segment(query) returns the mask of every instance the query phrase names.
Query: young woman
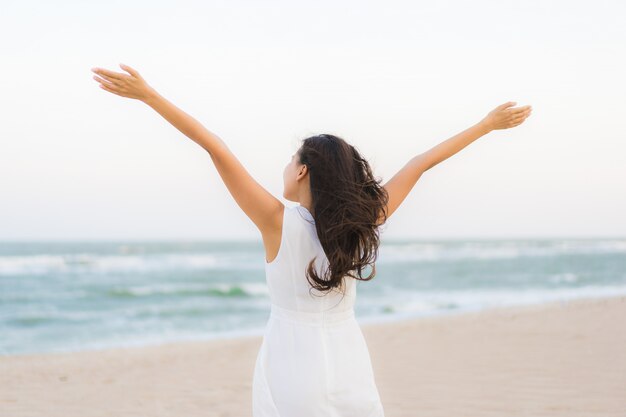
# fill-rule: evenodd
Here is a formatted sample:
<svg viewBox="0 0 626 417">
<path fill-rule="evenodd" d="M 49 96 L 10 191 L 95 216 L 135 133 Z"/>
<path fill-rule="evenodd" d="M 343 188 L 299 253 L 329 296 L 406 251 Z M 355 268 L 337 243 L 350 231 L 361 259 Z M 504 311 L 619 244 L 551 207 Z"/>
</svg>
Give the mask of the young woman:
<svg viewBox="0 0 626 417">
<path fill-rule="evenodd" d="M 374 277 L 379 243 L 379 228 L 399 206 L 424 172 L 453 155 L 477 139 L 493 130 L 510 128 L 521 124 L 531 113 L 531 106 L 512 108 L 516 103 L 508 102 L 498 106 L 479 122 L 429 150 L 410 159 L 401 170 L 383 185 L 374 177 L 369 164 L 356 148 L 337 136 L 322 134 L 306 138 L 283 170 L 284 198 L 300 205 L 287 207 L 257 183 L 220 138 L 162 96 L 133 68 L 121 64 L 124 74 L 100 68 L 91 69 L 101 88 L 119 96 L 140 100 L 150 106 L 180 131 L 207 151 L 233 198 L 260 231 L 265 249 L 265 272 L 271 300 L 271 311 L 254 369 L 252 393 L 253 417 L 384 417 L 384 412 L 375 381 L 368 348 L 354 314 L 357 280 L 367 281 Z M 367 265 L 373 269 L 367 277 L 362 272 Z"/>
</svg>

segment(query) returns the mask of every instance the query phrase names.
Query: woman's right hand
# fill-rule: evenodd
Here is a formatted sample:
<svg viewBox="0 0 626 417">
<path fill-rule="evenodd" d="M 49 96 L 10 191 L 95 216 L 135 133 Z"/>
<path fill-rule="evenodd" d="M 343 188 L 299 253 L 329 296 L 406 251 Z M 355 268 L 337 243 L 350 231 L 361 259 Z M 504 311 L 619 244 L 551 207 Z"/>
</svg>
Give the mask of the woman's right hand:
<svg viewBox="0 0 626 417">
<path fill-rule="evenodd" d="M 92 78 L 100 83 L 100 87 L 107 91 L 122 97 L 135 99 L 146 102 L 149 98 L 153 96 L 155 91 L 147 83 L 138 71 L 124 64 L 119 66 L 129 74 L 120 73 L 97 67 L 92 68 L 92 72 L 96 73 Z"/>
<path fill-rule="evenodd" d="M 510 108 L 516 104 L 515 102 L 508 102 L 498 106 L 494 109 L 486 116 L 481 120 L 480 124 L 484 126 L 488 131 L 502 129 L 506 129 L 517 126 L 525 121 L 525 119 L 531 114 L 532 106 L 528 105 L 516 108 Z"/>
</svg>

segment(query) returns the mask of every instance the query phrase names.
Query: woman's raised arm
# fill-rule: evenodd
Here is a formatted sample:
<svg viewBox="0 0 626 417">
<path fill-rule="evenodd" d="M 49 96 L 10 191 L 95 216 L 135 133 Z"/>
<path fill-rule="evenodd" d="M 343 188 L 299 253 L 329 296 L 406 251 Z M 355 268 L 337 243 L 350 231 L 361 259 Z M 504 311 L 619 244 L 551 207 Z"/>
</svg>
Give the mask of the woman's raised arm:
<svg viewBox="0 0 626 417">
<path fill-rule="evenodd" d="M 425 152 L 414 157 L 383 186 L 389 195 L 389 200 L 387 206 L 387 219 L 398 208 L 424 172 L 455 154 L 479 138 L 496 129 L 505 129 L 517 126 L 523 122 L 530 114 L 533 108 L 529 105 L 517 108 L 509 108 L 517 103 L 507 102 L 495 108 L 479 122 L 450 138 L 442 142 Z M 379 225 L 383 220 L 382 214 L 379 219 Z"/>
<path fill-rule="evenodd" d="M 140 100 L 151 107 L 187 137 L 196 142 L 209 153 L 223 181 L 236 202 L 262 233 L 274 231 L 279 228 L 282 217 L 283 203 L 272 195 L 253 178 L 230 150 L 224 141 L 206 128 L 199 122 L 162 96 L 144 80 L 142 76 L 134 69 L 124 64 L 120 64 L 121 68 L 130 74 L 119 73 L 100 68 L 92 68 L 93 72 L 99 76 L 92 77 L 101 84 L 101 88 L 119 96 Z"/>
<path fill-rule="evenodd" d="M 517 103 L 513 102 L 508 102 L 498 106 L 494 109 L 478 123 L 469 127 L 465 130 L 435 146 L 423 154 L 424 170 L 425 171 L 454 155 L 471 143 L 490 132 L 497 129 L 505 129 L 517 126 L 523 122 L 531 113 L 532 107 L 529 105 L 517 108 L 509 108 Z"/>
</svg>

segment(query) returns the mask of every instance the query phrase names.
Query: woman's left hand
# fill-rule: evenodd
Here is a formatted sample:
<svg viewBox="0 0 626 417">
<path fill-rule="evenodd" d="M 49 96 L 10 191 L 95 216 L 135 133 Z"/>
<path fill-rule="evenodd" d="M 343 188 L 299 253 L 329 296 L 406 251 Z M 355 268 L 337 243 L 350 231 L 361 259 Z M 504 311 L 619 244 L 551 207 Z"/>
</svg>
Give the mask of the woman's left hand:
<svg viewBox="0 0 626 417">
<path fill-rule="evenodd" d="M 532 106 L 528 105 L 516 108 L 511 107 L 518 103 L 511 101 L 506 103 L 505 103 L 498 106 L 482 119 L 480 123 L 483 126 L 489 131 L 500 129 L 508 129 L 519 125 L 525 121 L 530 115 L 532 111 Z"/>
<path fill-rule="evenodd" d="M 96 67 L 91 69 L 96 75 L 92 77 L 100 83 L 100 87 L 107 91 L 120 96 L 145 101 L 149 98 L 154 91 L 136 70 L 124 64 L 120 64 L 121 68 L 130 74 L 119 73 Z"/>
</svg>

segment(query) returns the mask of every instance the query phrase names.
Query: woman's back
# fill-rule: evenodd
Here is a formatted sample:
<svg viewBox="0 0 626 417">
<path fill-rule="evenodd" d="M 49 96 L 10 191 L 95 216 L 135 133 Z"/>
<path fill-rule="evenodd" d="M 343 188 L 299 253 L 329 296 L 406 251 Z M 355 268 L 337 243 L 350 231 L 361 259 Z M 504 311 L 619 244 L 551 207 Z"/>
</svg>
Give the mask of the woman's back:
<svg viewBox="0 0 626 417">
<path fill-rule="evenodd" d="M 266 279 L 269 290 L 272 306 L 302 312 L 325 312 L 329 315 L 339 312 L 353 310 L 356 296 L 356 279 L 345 279 L 345 296 L 338 288 L 326 293 L 312 289 L 304 274 L 309 262 L 316 257 L 315 266 L 317 271 L 324 271 L 328 266 L 328 260 L 318 239 L 314 220 L 312 215 L 304 206 L 284 207 L 281 241 L 278 253 L 272 262 L 265 263 Z"/>
<path fill-rule="evenodd" d="M 375 382 L 368 349 L 363 335 L 354 315 L 354 307 L 356 296 L 356 279 L 345 277 L 345 289 L 322 293 L 312 288 L 304 273 L 310 261 L 317 255 L 315 262 L 316 270 L 321 273 L 329 264 L 317 236 L 313 216 L 302 206 L 284 208 L 281 242 L 278 253 L 272 262 L 266 263 L 265 267 L 271 302 L 271 312 L 261 347 L 256 360 L 253 382 L 253 417 L 325 417 L 336 416 L 383 417 L 384 413 Z"/>
</svg>

